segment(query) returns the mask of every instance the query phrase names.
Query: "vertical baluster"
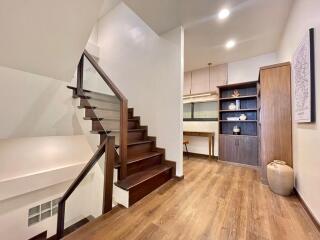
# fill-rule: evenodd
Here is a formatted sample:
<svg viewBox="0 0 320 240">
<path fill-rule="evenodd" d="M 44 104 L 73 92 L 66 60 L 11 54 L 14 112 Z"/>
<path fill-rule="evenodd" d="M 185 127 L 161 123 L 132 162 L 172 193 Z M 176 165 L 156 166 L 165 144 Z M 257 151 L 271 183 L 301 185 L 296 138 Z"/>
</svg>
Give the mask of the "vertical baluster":
<svg viewBox="0 0 320 240">
<path fill-rule="evenodd" d="M 80 61 L 77 68 L 77 94 L 78 96 L 82 94 L 83 88 L 83 71 L 84 67 L 83 69 L 84 63 L 84 53 L 81 57 Z"/>
<path fill-rule="evenodd" d="M 128 106 L 127 101 L 126 99 L 121 101 L 121 109 L 120 122 L 121 120 L 120 127 L 120 162 L 121 160 L 120 166 L 121 164 L 120 173 L 120 180 L 126 178 L 127 174 L 127 146 L 128 126 Z"/>
<path fill-rule="evenodd" d="M 104 214 L 112 210 L 112 205 L 113 185 L 113 173 L 114 169 L 115 153 L 114 149 L 115 147 L 115 137 L 113 136 L 108 136 L 105 142 L 105 158 L 104 179 L 104 192 L 103 207 L 103 211 L 102 213 Z"/>
<path fill-rule="evenodd" d="M 57 232 L 56 236 L 57 240 L 61 239 L 62 237 L 63 239 L 64 226 L 65 210 L 65 201 L 61 201 L 63 202 L 59 202 L 58 209 L 58 215 L 57 228 Z"/>
</svg>

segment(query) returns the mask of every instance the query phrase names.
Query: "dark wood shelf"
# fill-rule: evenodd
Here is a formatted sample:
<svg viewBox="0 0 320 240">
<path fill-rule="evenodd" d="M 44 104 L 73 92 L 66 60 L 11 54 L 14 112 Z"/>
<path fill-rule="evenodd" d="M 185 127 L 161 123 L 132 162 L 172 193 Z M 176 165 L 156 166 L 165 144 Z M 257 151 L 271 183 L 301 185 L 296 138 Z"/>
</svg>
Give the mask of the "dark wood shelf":
<svg viewBox="0 0 320 240">
<path fill-rule="evenodd" d="M 219 120 L 219 122 L 239 122 L 243 123 L 244 122 L 249 122 L 247 123 L 252 122 L 257 122 L 257 120 Z"/>
<path fill-rule="evenodd" d="M 243 134 L 239 135 L 227 134 L 220 133 L 220 135 L 228 136 L 241 137 L 241 136 L 248 137 L 253 137 L 257 138 L 259 136 L 255 135 L 249 135 Z"/>
<path fill-rule="evenodd" d="M 259 96 L 257 95 L 245 95 L 247 96 L 232 97 L 221 98 L 219 99 L 220 101 L 235 100 L 252 98 L 256 98 Z"/>
<path fill-rule="evenodd" d="M 253 109 L 246 109 L 232 110 L 220 110 L 220 112 L 239 112 L 252 111 L 256 111 L 259 109 L 255 108 Z"/>
</svg>

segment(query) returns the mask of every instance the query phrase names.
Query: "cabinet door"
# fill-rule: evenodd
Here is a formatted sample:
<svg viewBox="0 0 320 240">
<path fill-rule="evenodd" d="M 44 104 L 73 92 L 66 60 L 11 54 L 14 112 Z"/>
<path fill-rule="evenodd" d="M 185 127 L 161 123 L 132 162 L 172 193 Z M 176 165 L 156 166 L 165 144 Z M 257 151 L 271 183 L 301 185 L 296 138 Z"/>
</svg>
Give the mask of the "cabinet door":
<svg viewBox="0 0 320 240">
<path fill-rule="evenodd" d="M 226 85 L 227 83 L 227 64 L 223 64 L 221 65 L 215 66 L 210 68 L 210 91 L 214 91 L 218 92 L 218 90 L 217 86 Z"/>
<path fill-rule="evenodd" d="M 262 178 L 265 183 L 267 180 L 267 164 L 274 160 L 279 159 L 285 161 L 290 166 L 292 166 L 292 134 L 291 105 L 291 71 L 290 64 L 280 64 L 280 65 L 267 68 L 263 68 L 260 72 L 261 102 L 260 120 L 261 124 L 261 146 L 260 153 L 262 174 Z"/>
<path fill-rule="evenodd" d="M 219 159 L 225 161 L 233 162 L 237 162 L 238 151 L 238 147 L 236 143 L 237 142 L 237 138 L 235 136 L 223 135 L 221 134 L 219 137 Z"/>
<path fill-rule="evenodd" d="M 205 93 L 210 91 L 209 86 L 209 68 L 205 68 L 193 71 L 192 72 L 192 82 L 191 93 L 194 94 L 198 94 Z"/>
<path fill-rule="evenodd" d="M 191 72 L 185 72 L 184 75 L 184 90 L 183 95 L 190 95 L 191 93 Z"/>
<path fill-rule="evenodd" d="M 255 136 L 240 136 L 239 135 L 237 144 L 238 146 L 238 163 L 256 166 L 258 165 L 258 138 Z"/>
</svg>

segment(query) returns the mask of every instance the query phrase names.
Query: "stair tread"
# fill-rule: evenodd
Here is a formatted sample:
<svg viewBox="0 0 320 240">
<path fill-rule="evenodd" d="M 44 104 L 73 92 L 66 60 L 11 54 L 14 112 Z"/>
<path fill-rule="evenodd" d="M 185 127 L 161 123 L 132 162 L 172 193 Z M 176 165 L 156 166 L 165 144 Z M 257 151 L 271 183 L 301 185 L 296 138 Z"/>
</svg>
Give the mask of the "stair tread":
<svg viewBox="0 0 320 240">
<path fill-rule="evenodd" d="M 120 121 L 120 119 L 116 117 L 111 118 L 113 117 L 85 117 L 82 119 L 86 120 L 99 121 L 111 121 L 109 120 L 116 121 Z"/>
<path fill-rule="evenodd" d="M 96 92 L 91 90 L 83 89 L 82 89 L 84 93 L 94 94 L 104 96 L 112 97 L 116 97 L 115 95 L 111 95 L 103 93 Z M 68 86 L 66 87 L 73 90 L 77 90 L 77 87 L 75 86 Z"/>
<path fill-rule="evenodd" d="M 67 86 L 68 89 L 77 90 L 77 87 L 75 86 L 76 87 L 72 86 Z M 91 91 L 84 89 L 83 88 L 83 92 L 91 92 Z"/>
<path fill-rule="evenodd" d="M 143 182 L 156 176 L 161 173 L 166 171 L 172 168 L 172 167 L 163 164 L 159 164 L 151 167 L 143 171 L 138 172 L 127 177 L 126 179 L 116 182 L 115 185 L 127 191 Z"/>
<path fill-rule="evenodd" d="M 90 92 L 92 93 L 87 93 L 83 96 L 80 96 L 80 98 L 87 99 L 90 101 L 91 100 L 102 102 L 115 103 L 119 103 L 120 101 L 117 97 L 110 95 L 106 95 L 94 93 Z"/>
<path fill-rule="evenodd" d="M 128 142 L 127 146 L 139 145 L 140 144 L 151 143 L 155 141 L 153 140 L 138 140 L 140 141 L 135 140 L 131 142 Z M 116 147 L 119 147 L 119 145 L 116 145 Z"/>
<path fill-rule="evenodd" d="M 80 109 L 85 109 L 83 108 L 87 109 L 91 109 L 105 111 L 109 111 L 120 112 L 120 107 L 119 109 L 109 108 L 105 108 L 93 106 L 86 106 L 82 105 L 77 107 Z"/>
<path fill-rule="evenodd" d="M 161 154 L 163 153 L 159 152 L 151 151 L 153 152 L 148 152 L 139 154 L 138 156 L 134 156 L 128 157 L 127 162 L 127 164 L 129 164 L 137 162 L 150 158 L 157 156 L 163 155 Z M 120 166 L 120 163 L 116 163 L 115 168 L 116 168 Z"/>
<path fill-rule="evenodd" d="M 103 134 L 107 133 L 108 134 L 112 132 L 113 131 L 115 130 L 91 130 L 90 133 L 95 134 Z"/>
<path fill-rule="evenodd" d="M 128 121 L 139 121 L 141 119 L 137 118 L 128 118 Z"/>
<path fill-rule="evenodd" d="M 128 129 L 128 132 L 142 131 L 146 131 L 146 129 L 144 128 L 138 128 L 136 129 Z M 103 130 L 93 130 L 89 132 L 92 132 L 90 133 L 96 134 L 105 133 L 105 131 Z M 113 129 L 107 131 L 110 132 L 117 132 L 117 133 L 121 131 L 119 130 L 114 130 L 116 129 L 112 130 Z"/>
<path fill-rule="evenodd" d="M 127 145 L 129 146 L 142 144 L 146 143 L 150 143 L 154 141 L 152 140 L 139 140 L 137 141 L 136 139 L 135 141 L 129 142 Z"/>
</svg>

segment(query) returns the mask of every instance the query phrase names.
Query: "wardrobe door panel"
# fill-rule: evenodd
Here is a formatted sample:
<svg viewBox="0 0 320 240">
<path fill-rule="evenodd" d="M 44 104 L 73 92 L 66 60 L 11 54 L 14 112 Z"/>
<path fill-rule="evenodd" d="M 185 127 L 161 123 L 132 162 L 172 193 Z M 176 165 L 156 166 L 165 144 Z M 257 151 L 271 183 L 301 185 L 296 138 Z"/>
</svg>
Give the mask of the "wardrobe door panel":
<svg viewBox="0 0 320 240">
<path fill-rule="evenodd" d="M 261 100 L 261 120 L 260 118 L 261 126 L 261 147 L 260 152 L 262 180 L 265 182 L 267 181 L 266 175 L 267 169 L 267 165 L 274 160 L 283 160 L 290 166 L 292 166 L 292 130 L 291 107 L 291 71 L 290 64 L 279 64 L 281 65 L 272 66 L 261 69 L 260 74 Z"/>
</svg>

